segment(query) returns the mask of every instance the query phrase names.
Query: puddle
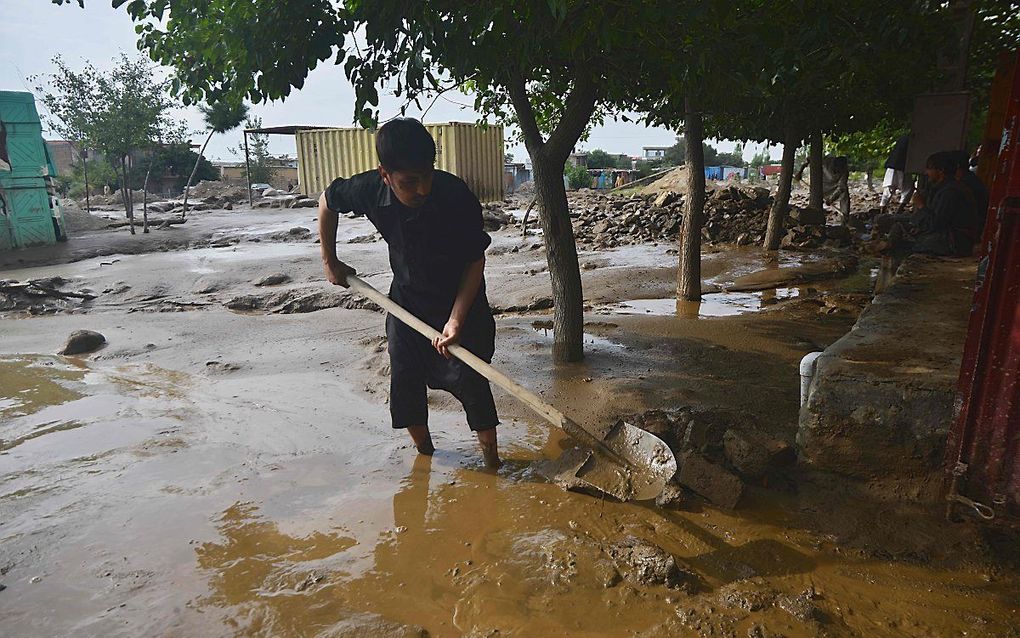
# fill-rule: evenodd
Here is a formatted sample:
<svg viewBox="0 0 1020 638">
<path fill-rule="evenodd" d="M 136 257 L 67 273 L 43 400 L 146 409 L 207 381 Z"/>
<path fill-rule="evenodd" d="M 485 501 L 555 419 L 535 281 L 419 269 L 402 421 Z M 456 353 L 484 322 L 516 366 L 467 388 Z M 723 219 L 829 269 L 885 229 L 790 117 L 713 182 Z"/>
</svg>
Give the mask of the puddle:
<svg viewBox="0 0 1020 638">
<path fill-rule="evenodd" d="M 801 290 L 797 288 L 779 288 L 774 290 L 743 293 L 715 293 L 703 295 L 701 302 L 691 302 L 679 301 L 675 298 L 646 299 L 632 300 L 601 306 L 595 309 L 596 314 L 648 315 L 655 316 L 676 316 L 692 318 L 725 317 L 759 311 L 776 302 L 801 296 Z"/>
<path fill-rule="evenodd" d="M 603 337 L 586 332 L 585 331 L 582 336 L 584 344 L 608 348 L 626 349 L 625 345 L 615 342 Z M 551 341 L 553 338 L 552 322 L 537 321 L 532 323 L 532 328 Z"/>
</svg>

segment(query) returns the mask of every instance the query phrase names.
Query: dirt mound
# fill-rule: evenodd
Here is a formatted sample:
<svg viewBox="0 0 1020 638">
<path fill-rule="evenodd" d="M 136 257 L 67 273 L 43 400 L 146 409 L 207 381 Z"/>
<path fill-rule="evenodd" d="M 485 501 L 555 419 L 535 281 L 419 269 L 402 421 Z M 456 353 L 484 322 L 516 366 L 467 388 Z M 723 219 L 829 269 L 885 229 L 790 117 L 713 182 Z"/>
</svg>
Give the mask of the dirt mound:
<svg viewBox="0 0 1020 638">
<path fill-rule="evenodd" d="M 218 181 L 203 180 L 191 187 L 190 192 L 190 197 L 204 200 L 208 198 L 213 199 L 230 201 L 236 203 L 247 202 L 248 197 L 245 185 L 230 184 Z"/>
<path fill-rule="evenodd" d="M 687 194 L 687 167 L 681 166 L 670 171 L 646 186 L 640 191 L 640 195 L 649 196 L 657 195 L 663 192 L 672 192 L 680 194 Z M 710 185 L 708 191 L 714 190 Z"/>
<path fill-rule="evenodd" d="M 82 209 L 73 199 L 62 199 L 60 203 L 61 207 L 61 211 L 65 222 L 66 229 L 69 234 L 104 229 L 112 220 L 106 217 L 91 214 Z"/>
</svg>

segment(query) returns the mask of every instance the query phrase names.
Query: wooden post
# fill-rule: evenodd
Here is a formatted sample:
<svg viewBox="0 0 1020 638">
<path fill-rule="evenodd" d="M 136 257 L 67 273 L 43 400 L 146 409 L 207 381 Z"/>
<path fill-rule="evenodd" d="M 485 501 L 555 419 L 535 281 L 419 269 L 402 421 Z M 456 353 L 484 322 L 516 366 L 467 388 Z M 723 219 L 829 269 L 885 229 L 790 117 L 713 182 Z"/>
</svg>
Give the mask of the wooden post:
<svg viewBox="0 0 1020 638">
<path fill-rule="evenodd" d="M 252 184 L 250 174 L 250 160 L 247 136 L 248 132 L 246 128 L 243 133 L 245 156 L 247 190 L 249 202 L 249 206 L 253 208 L 253 202 L 251 190 L 251 186 Z"/>
</svg>

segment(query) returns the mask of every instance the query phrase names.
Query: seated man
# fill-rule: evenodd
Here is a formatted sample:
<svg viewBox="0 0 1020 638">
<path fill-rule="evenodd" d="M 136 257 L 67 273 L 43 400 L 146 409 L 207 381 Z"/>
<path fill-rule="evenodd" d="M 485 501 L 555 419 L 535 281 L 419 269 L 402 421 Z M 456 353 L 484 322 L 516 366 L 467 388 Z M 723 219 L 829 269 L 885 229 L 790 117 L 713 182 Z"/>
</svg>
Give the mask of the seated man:
<svg viewBox="0 0 1020 638">
<path fill-rule="evenodd" d="M 970 193 L 957 178 L 957 161 L 953 151 L 935 153 L 928 158 L 926 169 L 929 186 L 928 193 L 915 192 L 912 200 L 915 210 L 912 220 L 913 225 L 920 231 L 913 246 L 913 252 L 948 256 L 969 256 L 979 238 L 979 222 L 975 204 Z"/>
</svg>

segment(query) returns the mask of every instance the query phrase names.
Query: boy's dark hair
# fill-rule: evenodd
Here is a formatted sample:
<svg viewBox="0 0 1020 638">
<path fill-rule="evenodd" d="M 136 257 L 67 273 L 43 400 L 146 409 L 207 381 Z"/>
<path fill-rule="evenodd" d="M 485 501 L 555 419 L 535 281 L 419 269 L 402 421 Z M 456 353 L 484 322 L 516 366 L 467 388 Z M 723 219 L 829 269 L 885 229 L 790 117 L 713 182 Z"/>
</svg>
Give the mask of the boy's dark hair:
<svg viewBox="0 0 1020 638">
<path fill-rule="evenodd" d="M 953 175 L 956 171 L 957 167 L 957 163 L 952 151 L 940 151 L 929 156 L 926 163 L 927 167 L 943 171 L 948 175 Z"/>
<path fill-rule="evenodd" d="M 388 171 L 423 171 L 433 168 L 436 154 L 436 146 L 434 140 L 420 121 L 412 118 L 396 118 L 387 122 L 377 131 L 375 141 L 377 154 L 382 167 Z"/>
</svg>

